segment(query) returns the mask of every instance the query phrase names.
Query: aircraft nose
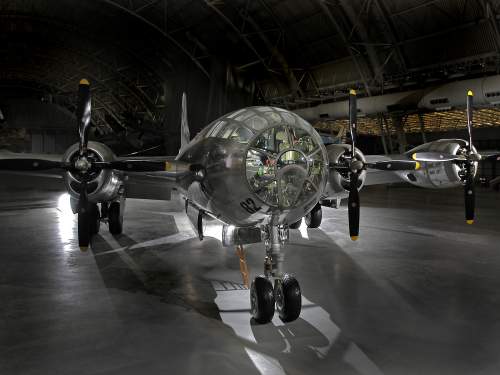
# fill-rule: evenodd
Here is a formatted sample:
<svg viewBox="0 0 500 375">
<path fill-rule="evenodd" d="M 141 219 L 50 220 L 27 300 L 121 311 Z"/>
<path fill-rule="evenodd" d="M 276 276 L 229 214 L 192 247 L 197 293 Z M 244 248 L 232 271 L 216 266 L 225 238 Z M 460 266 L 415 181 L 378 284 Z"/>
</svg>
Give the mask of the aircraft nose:
<svg viewBox="0 0 500 375">
<path fill-rule="evenodd" d="M 303 189 L 303 187 L 308 175 L 307 166 L 307 161 L 305 156 L 302 152 L 295 150 L 289 150 L 282 154 L 277 161 L 277 167 L 276 174 L 278 193 L 278 202 L 280 207 L 288 208 L 294 205 L 297 201 Z"/>
<path fill-rule="evenodd" d="M 328 158 L 320 137 L 311 126 L 296 116 L 288 112 L 283 112 L 288 120 L 284 123 L 263 129 L 249 142 L 246 157 L 246 175 L 251 191 L 264 203 L 271 207 L 283 210 L 287 210 L 305 206 L 320 197 L 326 183 Z"/>
</svg>

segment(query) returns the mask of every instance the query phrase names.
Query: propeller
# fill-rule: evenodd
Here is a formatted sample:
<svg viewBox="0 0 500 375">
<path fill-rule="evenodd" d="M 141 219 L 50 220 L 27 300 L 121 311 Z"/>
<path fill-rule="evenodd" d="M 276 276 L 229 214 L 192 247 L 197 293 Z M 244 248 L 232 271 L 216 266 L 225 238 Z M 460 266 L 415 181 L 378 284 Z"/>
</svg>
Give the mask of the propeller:
<svg viewBox="0 0 500 375">
<path fill-rule="evenodd" d="M 82 79 L 79 84 L 76 114 L 79 137 L 79 152 L 81 157 L 86 156 L 87 152 L 88 138 L 88 134 L 90 126 L 91 112 L 91 105 L 90 84 L 87 79 Z"/>
<path fill-rule="evenodd" d="M 32 158 L 0 158 L 0 170 L 12 170 L 31 171 L 57 169 L 68 171 L 78 174 L 80 182 L 77 190 L 79 196 L 77 206 L 79 215 L 88 211 L 88 186 L 92 173 L 104 169 L 111 169 L 132 172 L 166 172 L 166 176 L 180 177 L 190 173 L 194 179 L 201 181 L 205 176 L 205 169 L 201 166 L 166 158 L 146 159 L 123 159 L 106 162 L 99 162 L 89 158 L 88 143 L 88 135 L 91 124 L 91 101 L 90 84 L 87 79 L 83 79 L 79 82 L 76 112 L 76 119 L 79 138 L 77 158 L 69 162 Z M 82 248 L 88 247 L 90 237 L 87 235 L 79 236 L 79 243 Z"/>
<path fill-rule="evenodd" d="M 474 153 L 472 146 L 472 139 L 473 117 L 472 109 L 473 97 L 473 93 L 470 89 L 467 94 L 467 126 L 469 138 L 469 142 L 467 146 L 467 159 L 465 162 L 465 182 L 464 189 L 465 211 L 466 224 L 473 224 L 474 220 L 475 200 L 474 177 L 474 163 L 476 158 L 480 158 L 479 154 L 473 158 L 471 157 Z"/>
<path fill-rule="evenodd" d="M 412 155 L 413 160 L 427 162 L 453 162 L 462 164 L 464 172 L 463 176 L 464 188 L 465 215 L 466 223 L 472 225 L 474 221 L 475 201 L 474 176 L 475 170 L 474 164 L 484 158 L 474 150 L 472 141 L 473 119 L 472 104 L 473 106 L 473 93 L 470 89 L 467 93 L 467 106 L 466 110 L 467 120 L 468 142 L 465 146 L 465 154 L 456 155 L 436 152 L 417 152 Z M 495 158 L 499 155 L 493 154 L 495 155 L 488 155 L 487 158 Z"/>
<path fill-rule="evenodd" d="M 133 172 L 171 172 L 173 175 L 178 176 L 192 172 L 198 172 L 200 167 L 196 165 L 169 159 L 159 159 L 155 160 L 147 159 L 142 160 L 140 159 L 123 159 L 109 162 L 96 162 L 92 163 L 92 168 L 99 169 L 110 169 Z"/>
<path fill-rule="evenodd" d="M 91 105 L 90 84 L 87 79 L 83 79 L 79 82 L 77 102 L 76 116 L 79 138 L 79 156 L 74 163 L 74 167 L 80 174 L 82 179 L 79 188 L 78 213 L 85 213 L 88 207 L 88 198 L 87 185 L 89 176 L 89 172 L 92 166 L 91 162 L 87 159 L 88 155 L 88 151 L 87 147 L 88 143 L 88 134 L 90 126 L 91 112 Z M 88 246 L 89 243 L 85 244 L 80 243 L 80 246 Z"/>
<path fill-rule="evenodd" d="M 70 166 L 66 163 L 58 161 L 53 161 L 44 159 L 22 158 L 18 158 L 16 159 L 0 159 L 0 170 L 9 170 L 32 171 L 42 170 L 57 169 L 65 169 Z"/>
<path fill-rule="evenodd" d="M 356 160 L 356 164 L 352 163 L 351 164 L 343 163 L 330 164 L 331 169 L 348 171 L 352 168 L 357 169 L 373 169 L 387 171 L 397 171 L 416 170 L 420 169 L 421 165 L 419 161 L 407 160 L 391 160 L 372 162 L 372 163 Z"/>
<path fill-rule="evenodd" d="M 349 97 L 349 125 L 351 137 L 351 147 L 349 156 L 350 160 L 345 163 L 330 164 L 330 169 L 347 171 L 349 175 L 348 216 L 350 237 L 354 241 L 359 238 L 360 202 L 358 187 L 359 177 L 360 173 L 366 169 L 372 169 L 388 171 L 419 170 L 420 166 L 420 162 L 413 160 L 389 160 L 373 162 L 367 162 L 356 159 L 356 149 L 355 145 L 357 140 L 357 113 L 356 90 L 350 90 Z"/>
<path fill-rule="evenodd" d="M 358 188 L 357 187 L 359 174 L 362 168 L 355 168 L 357 167 L 361 167 L 355 158 L 355 145 L 357 137 L 357 110 L 356 91 L 351 88 L 349 95 L 349 125 L 351 137 L 351 162 L 349 175 L 350 183 L 348 201 L 348 210 L 349 228 L 350 236 L 353 241 L 357 240 L 359 236 L 360 205 L 360 203 Z"/>
</svg>

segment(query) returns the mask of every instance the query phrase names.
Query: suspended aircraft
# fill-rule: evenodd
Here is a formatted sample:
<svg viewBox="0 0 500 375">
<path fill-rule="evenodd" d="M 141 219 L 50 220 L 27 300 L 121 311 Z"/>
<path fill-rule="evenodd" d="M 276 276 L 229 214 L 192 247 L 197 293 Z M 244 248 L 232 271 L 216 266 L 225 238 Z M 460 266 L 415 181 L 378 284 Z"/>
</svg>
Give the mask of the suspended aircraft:
<svg viewBox="0 0 500 375">
<path fill-rule="evenodd" d="M 203 221 L 216 220 L 223 224 L 222 242 L 224 246 L 240 246 L 251 243 L 265 242 L 264 273 L 252 281 L 250 289 L 251 314 L 257 323 L 268 323 L 277 311 L 282 321 L 289 322 L 298 318 L 301 310 L 301 291 L 297 279 L 283 269 L 284 245 L 288 240 L 289 228 L 295 228 L 305 216 L 308 227 L 319 227 L 322 207 L 332 207 L 332 202 L 340 198 L 348 198 L 348 219 L 351 239 L 356 240 L 359 234 L 360 204 L 359 192 L 367 181 L 367 171 L 374 170 L 384 176 L 378 183 L 386 182 L 389 175 L 425 188 L 441 188 L 465 185 L 466 217 L 469 223 L 474 218 L 474 196 L 473 181 L 479 157 L 470 140 L 443 140 L 427 143 L 398 157 L 366 156 L 356 146 L 356 92 L 352 89 L 349 96 L 350 144 L 333 144 L 325 147 L 319 135 L 310 124 L 296 114 L 283 109 L 263 106 L 243 108 L 216 119 L 190 140 L 184 96 L 181 129 L 181 149 L 176 157 L 117 157 L 105 144 L 88 141 L 91 113 L 90 83 L 83 78 L 79 85 L 76 115 L 79 138 L 60 158 L 29 154 L 9 154 L 0 156 L 0 170 L 36 171 L 50 169 L 60 169 L 71 198 L 73 212 L 78 215 L 78 242 L 82 249 L 88 248 L 102 221 L 107 221 L 112 235 L 120 234 L 123 229 L 123 214 L 126 198 L 151 198 L 168 196 L 171 189 L 177 189 L 185 203 L 186 213 L 195 213 L 193 223 L 203 240 Z M 154 195 L 148 187 L 152 180 L 161 187 Z M 472 129 L 472 112 L 469 106 L 469 135 Z M 131 188 L 130 180 L 140 181 Z"/>
</svg>

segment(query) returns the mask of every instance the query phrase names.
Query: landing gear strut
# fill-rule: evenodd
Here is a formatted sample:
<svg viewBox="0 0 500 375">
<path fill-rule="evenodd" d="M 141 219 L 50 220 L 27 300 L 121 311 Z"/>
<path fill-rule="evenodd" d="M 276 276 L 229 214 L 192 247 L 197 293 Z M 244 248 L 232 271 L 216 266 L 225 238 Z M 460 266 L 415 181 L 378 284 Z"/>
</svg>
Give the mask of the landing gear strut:
<svg viewBox="0 0 500 375">
<path fill-rule="evenodd" d="M 266 248 L 266 254 L 264 266 L 264 275 L 256 277 L 252 283 L 250 292 L 251 304 L 251 312 L 255 321 L 262 324 L 271 321 L 274 315 L 275 306 L 282 321 L 287 322 L 293 321 L 299 317 L 301 309 L 301 292 L 300 287 L 296 279 L 292 276 L 283 272 L 282 268 L 284 257 L 282 250 L 283 245 L 288 239 L 288 228 L 283 226 L 277 226 L 269 225 L 262 228 L 264 241 Z M 272 283 L 270 279 L 274 279 L 274 289 Z"/>
</svg>

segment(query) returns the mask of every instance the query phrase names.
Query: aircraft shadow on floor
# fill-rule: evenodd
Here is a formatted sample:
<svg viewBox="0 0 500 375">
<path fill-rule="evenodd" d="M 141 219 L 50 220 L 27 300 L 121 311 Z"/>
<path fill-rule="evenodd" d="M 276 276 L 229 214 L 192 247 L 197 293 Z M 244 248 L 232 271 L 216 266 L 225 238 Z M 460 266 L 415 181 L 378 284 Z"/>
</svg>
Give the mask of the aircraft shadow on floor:
<svg viewBox="0 0 500 375">
<path fill-rule="evenodd" d="M 305 296 L 301 317 L 295 322 L 284 325 L 276 315 L 272 323 L 265 325 L 257 325 L 251 320 L 248 290 L 241 285 L 238 260 L 233 249 L 223 248 L 218 240 L 207 237 L 202 243 L 195 237 L 178 242 L 164 243 L 160 240 L 152 246 L 145 246 L 126 235 L 112 237 L 108 234 L 98 235 L 94 240 L 92 248 L 96 263 L 106 287 L 133 293 L 143 293 L 159 297 L 160 302 L 176 305 L 196 312 L 208 318 L 221 321 L 235 332 L 249 352 L 249 358 L 264 355 L 276 359 L 278 368 L 292 362 L 294 368 L 301 367 L 305 357 L 310 359 L 311 363 L 319 358 L 327 361 L 330 370 L 333 362 L 342 369 L 346 364 L 346 359 L 357 353 L 356 361 L 367 362 L 370 368 L 375 366 L 344 331 L 334 322 L 333 316 L 347 326 L 352 325 L 357 328 L 365 318 L 358 304 L 360 300 L 365 300 L 364 291 L 379 298 L 383 293 L 341 248 L 320 231 L 311 231 L 316 238 L 314 242 L 304 240 L 289 245 L 287 253 L 288 268 L 292 270 L 297 264 L 297 275 L 303 279 L 303 293 L 317 303 L 310 302 Z M 247 254 L 252 273 L 256 274 L 262 265 L 263 248 L 259 244 L 248 247 Z M 221 294 L 228 294 L 229 308 L 221 299 Z M 171 230 L 165 237 L 179 235 L 178 230 Z M 300 353 L 300 359 L 292 360 L 290 353 Z M 316 252 L 315 256 L 303 256 L 312 251 Z M 347 362 L 347 366 L 357 366 Z M 345 302 L 348 309 L 342 308 Z"/>
<path fill-rule="evenodd" d="M 189 238 L 174 227 L 165 233 L 165 237 L 139 242 L 131 238 L 144 238 L 140 227 L 135 226 L 127 235 L 113 237 L 106 233 L 96 236 L 92 249 L 98 268 L 107 287 L 131 293 L 142 293 L 158 297 L 159 302 L 179 306 L 189 311 L 193 311 L 207 318 L 219 321 L 232 330 L 255 365 L 263 361 L 280 373 L 291 370 L 307 372 L 307 366 L 314 366 L 318 373 L 334 369 L 343 373 L 349 368 L 356 373 L 377 373 L 378 368 L 364 352 L 367 348 L 371 358 L 377 359 L 378 350 L 373 348 L 372 343 L 390 342 L 394 336 L 399 337 L 398 343 L 404 342 L 407 352 L 418 351 L 418 344 L 412 343 L 414 337 L 420 335 L 426 340 L 436 339 L 447 330 L 439 326 L 441 321 L 432 322 L 435 316 L 422 308 L 422 300 L 407 295 L 404 288 L 394 282 L 371 277 L 339 241 L 334 242 L 328 234 L 321 230 L 309 230 L 309 239 L 303 239 L 294 231 L 286 251 L 286 269 L 293 271 L 301 281 L 304 300 L 301 316 L 296 322 L 284 324 L 276 317 L 268 325 L 258 325 L 251 321 L 248 290 L 241 285 L 238 260 L 233 249 L 224 248 L 217 239 L 207 238 L 201 242 L 196 238 Z M 263 248 L 261 244 L 247 245 L 247 258 L 252 275 L 258 274 L 262 266 Z M 380 352 L 397 351 L 397 344 L 388 344 Z M 381 325 L 381 316 L 386 316 L 390 323 Z M 424 332 L 419 332 L 421 326 L 430 327 Z"/>
<path fill-rule="evenodd" d="M 182 261 L 183 250 L 191 246 L 197 239 L 186 240 L 176 244 L 161 245 L 144 248 L 138 247 L 131 251 L 124 249 L 118 251 L 108 243 L 104 236 L 98 235 L 94 240 L 92 249 L 98 269 L 107 288 L 112 288 L 133 293 L 144 293 L 158 297 L 161 302 L 178 305 L 189 310 L 192 309 L 203 315 L 213 319 L 220 319 L 217 308 L 213 301 L 215 294 L 210 285 L 197 274 L 192 272 L 185 264 L 177 263 Z M 115 237 L 117 243 L 125 249 L 139 244 L 131 238 L 123 234 Z M 165 261 L 166 257 L 172 255 L 172 262 Z M 165 257 L 158 255 L 168 253 Z"/>
</svg>

